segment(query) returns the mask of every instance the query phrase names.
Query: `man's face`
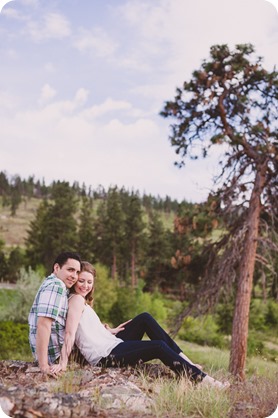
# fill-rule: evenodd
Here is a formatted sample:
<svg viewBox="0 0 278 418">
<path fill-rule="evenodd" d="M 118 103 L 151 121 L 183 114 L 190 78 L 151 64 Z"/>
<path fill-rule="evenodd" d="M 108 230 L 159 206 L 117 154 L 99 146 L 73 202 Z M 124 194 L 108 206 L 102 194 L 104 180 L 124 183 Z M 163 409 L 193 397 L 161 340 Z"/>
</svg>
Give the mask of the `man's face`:
<svg viewBox="0 0 278 418">
<path fill-rule="evenodd" d="M 74 259 L 68 259 L 64 265 L 61 268 L 57 262 L 54 266 L 54 273 L 58 278 L 64 282 L 67 288 L 71 288 L 76 282 L 78 278 L 78 274 L 80 273 L 80 262 Z"/>
</svg>

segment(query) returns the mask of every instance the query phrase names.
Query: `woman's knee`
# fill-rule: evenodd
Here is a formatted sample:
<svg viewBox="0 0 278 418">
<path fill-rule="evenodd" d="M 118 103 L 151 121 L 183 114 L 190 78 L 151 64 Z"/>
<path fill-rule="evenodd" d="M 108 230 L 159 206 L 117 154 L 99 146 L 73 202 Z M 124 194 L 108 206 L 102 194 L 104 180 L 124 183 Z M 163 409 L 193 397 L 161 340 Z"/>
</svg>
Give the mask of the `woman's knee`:
<svg viewBox="0 0 278 418">
<path fill-rule="evenodd" d="M 138 315 L 141 319 L 146 321 L 150 320 L 154 320 L 153 319 L 152 315 L 147 312 L 144 312 Z"/>
<path fill-rule="evenodd" d="M 144 312 L 137 315 L 137 316 L 133 318 L 133 321 L 148 322 L 148 321 L 153 319 L 153 318 L 148 312 Z"/>
</svg>

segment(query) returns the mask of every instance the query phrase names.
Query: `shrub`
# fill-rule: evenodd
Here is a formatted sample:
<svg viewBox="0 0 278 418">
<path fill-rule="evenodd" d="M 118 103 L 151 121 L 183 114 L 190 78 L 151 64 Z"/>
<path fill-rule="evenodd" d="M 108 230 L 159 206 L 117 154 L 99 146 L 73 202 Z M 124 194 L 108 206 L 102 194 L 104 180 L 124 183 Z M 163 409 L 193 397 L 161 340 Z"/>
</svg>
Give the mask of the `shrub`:
<svg viewBox="0 0 278 418">
<path fill-rule="evenodd" d="M 142 286 L 139 285 L 138 289 L 124 288 L 118 287 L 117 292 L 117 300 L 114 304 L 110 312 L 110 320 L 114 326 L 116 326 L 125 321 L 134 317 L 139 314 L 143 312 L 148 312 L 164 327 L 167 316 L 167 310 L 165 306 L 164 301 L 161 295 L 148 293 L 142 291 Z"/>
<path fill-rule="evenodd" d="M 218 305 L 216 310 L 216 314 L 215 318 L 220 332 L 226 334 L 226 335 L 230 335 L 232 331 L 232 325 L 233 317 L 234 307 L 232 303 L 224 303 Z"/>
<path fill-rule="evenodd" d="M 265 323 L 267 327 L 271 326 L 271 327 L 275 326 L 277 331 L 278 321 L 278 303 L 273 301 L 269 301 L 267 304 L 267 306 L 265 316 Z"/>
<path fill-rule="evenodd" d="M 104 322 L 109 320 L 109 313 L 112 307 L 117 299 L 117 291 L 118 285 L 116 281 L 111 280 L 108 269 L 102 265 L 98 264 L 93 265 L 95 266 L 97 273 L 97 277 L 95 282 L 94 301 L 94 308 L 102 321 Z"/>
<path fill-rule="evenodd" d="M 265 324 L 265 317 L 267 306 L 262 300 L 258 299 L 253 299 L 251 300 L 250 309 L 249 330 L 259 330 L 263 331 L 266 329 Z"/>
<path fill-rule="evenodd" d="M 196 343 L 196 344 L 212 346 L 223 348 L 227 345 L 223 336 L 219 332 L 219 328 L 215 320 L 210 314 L 205 317 L 200 317 L 196 318 L 190 317 L 185 318 L 182 326 L 178 334 L 178 337 L 184 340 Z"/>
<path fill-rule="evenodd" d="M 0 320 L 5 321 L 12 320 L 10 321 L 25 323 L 28 321 L 28 315 L 38 289 L 42 281 L 42 277 L 39 273 L 34 271 L 30 269 L 27 272 L 23 267 L 20 271 L 20 276 L 17 283 L 17 288 L 13 298 L 5 310 L 1 312 Z"/>
<path fill-rule="evenodd" d="M 16 360 L 20 359 L 31 360 L 31 352 L 28 337 L 29 329 L 28 324 L 16 323 L 9 321 L 0 322 L 0 354 L 1 360 L 10 359 Z"/>
<path fill-rule="evenodd" d="M 259 334 L 253 330 L 250 330 L 248 334 L 247 354 L 248 356 L 259 355 L 263 355 L 265 350 L 265 346 L 262 338 Z"/>
</svg>

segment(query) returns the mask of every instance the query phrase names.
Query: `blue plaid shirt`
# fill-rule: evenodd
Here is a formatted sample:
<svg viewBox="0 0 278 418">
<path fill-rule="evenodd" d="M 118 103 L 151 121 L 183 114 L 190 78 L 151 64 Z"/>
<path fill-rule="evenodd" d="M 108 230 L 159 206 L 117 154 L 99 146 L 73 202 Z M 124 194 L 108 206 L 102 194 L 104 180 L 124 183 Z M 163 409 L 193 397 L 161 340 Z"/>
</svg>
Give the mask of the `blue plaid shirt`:
<svg viewBox="0 0 278 418">
<path fill-rule="evenodd" d="M 60 356 L 62 347 L 64 340 L 64 335 L 66 319 L 68 307 L 67 289 L 63 281 L 59 279 L 53 274 L 52 274 L 46 278 L 40 287 L 38 291 L 28 317 L 29 329 L 29 340 L 33 356 L 34 356 L 37 361 L 36 348 L 36 342 L 37 322 L 39 316 L 51 318 L 53 319 L 51 327 L 51 333 L 48 348 L 48 360 L 51 365 Z"/>
</svg>

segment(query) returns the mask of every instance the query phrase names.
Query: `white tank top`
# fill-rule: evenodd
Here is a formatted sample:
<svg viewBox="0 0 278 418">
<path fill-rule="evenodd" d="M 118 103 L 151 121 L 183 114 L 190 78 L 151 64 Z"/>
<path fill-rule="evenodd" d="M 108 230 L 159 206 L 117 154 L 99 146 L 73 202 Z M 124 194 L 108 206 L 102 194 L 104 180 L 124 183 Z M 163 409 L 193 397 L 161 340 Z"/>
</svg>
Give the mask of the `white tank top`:
<svg viewBox="0 0 278 418">
<path fill-rule="evenodd" d="M 90 306 L 86 304 L 83 311 L 77 330 L 75 338 L 75 343 L 84 357 L 91 365 L 95 365 L 99 362 L 101 358 L 108 356 L 111 352 L 119 343 L 123 342 L 123 340 L 110 333 L 104 326 L 101 322 L 97 314 Z"/>
</svg>

